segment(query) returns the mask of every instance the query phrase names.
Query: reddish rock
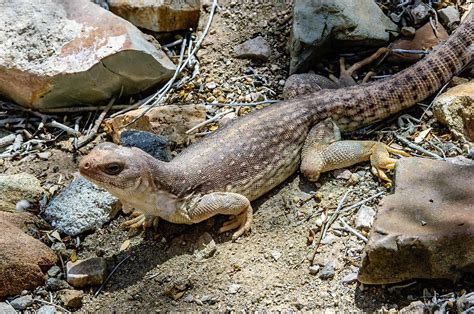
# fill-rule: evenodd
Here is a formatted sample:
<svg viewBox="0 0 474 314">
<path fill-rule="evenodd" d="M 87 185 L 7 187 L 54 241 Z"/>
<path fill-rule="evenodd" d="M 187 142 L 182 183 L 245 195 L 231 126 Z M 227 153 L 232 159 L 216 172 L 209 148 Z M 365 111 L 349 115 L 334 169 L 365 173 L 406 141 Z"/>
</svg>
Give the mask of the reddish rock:
<svg viewBox="0 0 474 314">
<path fill-rule="evenodd" d="M 96 103 L 100 101 L 110 99 L 112 95 L 119 94 L 123 87 L 123 94 L 133 94 L 147 89 L 170 78 L 174 72 L 175 66 L 164 53 L 146 39 L 135 26 L 110 12 L 99 7 L 88 0 L 46 0 L 42 1 L 4 1 L 0 2 L 0 79 L 0 93 L 24 106 L 34 108 L 47 108 Z"/>
<path fill-rule="evenodd" d="M 20 294 L 24 290 L 31 290 L 44 283 L 45 276 L 44 273 L 53 265 L 57 263 L 57 257 L 52 250 L 40 241 L 24 233 L 20 228 L 27 229 L 27 225 L 35 222 L 36 217 L 27 213 L 20 213 L 14 214 L 0 211 L 0 297 Z"/>
<path fill-rule="evenodd" d="M 425 24 L 425 25 L 416 30 L 414 37 L 408 38 L 401 38 L 394 41 L 390 46 L 390 48 L 395 49 L 418 50 L 429 50 L 447 39 L 449 35 L 441 24 L 442 23 L 438 23 L 436 35 L 429 22 Z M 424 56 L 420 54 L 395 54 L 389 56 L 388 60 L 392 62 L 414 62 L 422 58 Z"/>
<path fill-rule="evenodd" d="M 417 158 L 405 158 L 397 162 L 395 180 L 395 193 L 384 198 L 383 203 L 378 211 L 358 276 L 359 281 L 366 284 L 389 284 L 417 278 L 444 278 L 454 280 L 464 273 L 474 271 L 474 166 L 454 164 L 449 162 Z"/>
<path fill-rule="evenodd" d="M 68 283 L 75 287 L 83 287 L 93 285 L 99 285 L 103 283 L 107 275 L 107 265 L 104 258 L 97 257 L 93 257 L 83 260 L 78 260 L 74 262 L 69 261 L 66 265 L 67 271 L 67 279 Z"/>
<path fill-rule="evenodd" d="M 179 30 L 196 29 L 199 21 L 200 13 L 200 0 L 165 1 L 121 0 L 108 0 L 108 4 L 111 11 L 129 21 L 139 27 L 151 30 L 157 32 L 169 32 Z"/>
</svg>

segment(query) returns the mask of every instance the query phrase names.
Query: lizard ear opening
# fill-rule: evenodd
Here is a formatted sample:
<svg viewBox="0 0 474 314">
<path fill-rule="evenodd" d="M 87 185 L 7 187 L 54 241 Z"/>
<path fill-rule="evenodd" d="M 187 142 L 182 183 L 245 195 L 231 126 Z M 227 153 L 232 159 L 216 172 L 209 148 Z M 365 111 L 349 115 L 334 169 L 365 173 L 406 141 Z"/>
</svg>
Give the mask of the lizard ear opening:
<svg viewBox="0 0 474 314">
<path fill-rule="evenodd" d="M 106 174 L 113 175 L 117 175 L 123 171 L 124 167 L 125 166 L 121 163 L 116 162 L 112 162 L 103 166 L 102 169 Z"/>
</svg>

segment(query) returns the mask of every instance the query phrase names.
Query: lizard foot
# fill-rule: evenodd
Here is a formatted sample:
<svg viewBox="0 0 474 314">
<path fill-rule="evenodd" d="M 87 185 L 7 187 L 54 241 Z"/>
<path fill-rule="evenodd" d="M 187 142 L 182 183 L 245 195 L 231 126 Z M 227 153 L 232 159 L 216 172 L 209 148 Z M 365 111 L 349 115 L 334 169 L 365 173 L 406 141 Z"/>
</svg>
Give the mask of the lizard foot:
<svg viewBox="0 0 474 314">
<path fill-rule="evenodd" d="M 223 233 L 237 228 L 239 229 L 232 235 L 232 240 L 234 241 L 242 235 L 250 230 L 253 219 L 253 211 L 250 205 L 248 208 L 238 215 L 232 217 L 226 222 L 223 225 L 219 230 L 219 233 Z"/>
<path fill-rule="evenodd" d="M 390 183 L 392 181 L 387 176 L 385 172 L 387 170 L 394 170 L 397 159 L 391 158 L 389 155 L 389 153 L 404 157 L 408 157 L 412 156 L 404 151 L 392 148 L 382 143 L 378 142 L 372 147 L 372 153 L 370 158 L 371 162 L 371 170 L 374 175 L 385 181 Z"/>
<path fill-rule="evenodd" d="M 152 227 L 156 228 L 158 225 L 159 221 L 159 217 L 154 216 L 146 215 L 139 211 L 135 211 L 130 215 L 135 218 L 133 218 L 123 223 L 122 226 L 123 229 L 137 229 L 142 228 L 144 229 Z"/>
</svg>

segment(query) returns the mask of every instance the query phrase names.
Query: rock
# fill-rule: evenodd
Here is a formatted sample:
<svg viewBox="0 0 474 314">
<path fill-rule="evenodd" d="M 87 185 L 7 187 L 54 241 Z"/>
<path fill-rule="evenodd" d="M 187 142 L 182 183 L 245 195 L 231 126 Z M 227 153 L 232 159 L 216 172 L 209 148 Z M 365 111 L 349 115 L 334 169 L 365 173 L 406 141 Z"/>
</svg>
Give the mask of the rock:
<svg viewBox="0 0 474 314">
<path fill-rule="evenodd" d="M 24 295 L 26 296 L 21 296 L 11 301 L 10 300 L 10 305 L 15 309 L 20 311 L 21 310 L 25 310 L 25 309 L 33 304 L 33 299 L 31 295 Z"/>
<path fill-rule="evenodd" d="M 82 306 L 82 302 L 84 295 L 83 291 L 80 290 L 66 289 L 58 292 L 58 294 L 59 298 L 65 307 L 71 309 L 78 308 Z"/>
<path fill-rule="evenodd" d="M 444 24 L 445 26 L 451 30 L 453 30 L 459 25 L 460 21 L 459 11 L 453 6 L 449 6 L 447 7 L 442 9 L 438 11 L 438 15 L 441 20 Z"/>
<path fill-rule="evenodd" d="M 158 32 L 170 32 L 180 30 L 196 29 L 197 27 L 200 15 L 200 0 L 166 1 L 121 0 L 108 0 L 109 10 L 139 27 Z"/>
<path fill-rule="evenodd" d="M 151 155 L 157 159 L 163 161 L 171 161 L 171 153 L 168 140 L 164 137 L 148 132 L 127 130 L 121 133 L 120 137 L 120 141 L 121 145 L 128 147 L 137 147 Z"/>
<path fill-rule="evenodd" d="M 355 224 L 357 229 L 370 229 L 374 220 L 374 219 L 376 212 L 374 209 L 365 205 L 362 205 L 359 210 L 356 219 Z"/>
<path fill-rule="evenodd" d="M 277 261 L 281 258 L 282 254 L 281 251 L 277 250 L 273 250 L 271 253 L 272 258 L 276 261 Z"/>
<path fill-rule="evenodd" d="M 415 24 L 420 24 L 426 21 L 427 21 L 430 16 L 430 12 L 432 9 L 430 6 L 424 3 L 420 3 L 420 4 L 414 7 L 411 11 L 411 15 L 413 18 Z"/>
<path fill-rule="evenodd" d="M 36 312 L 36 314 L 55 314 L 56 312 L 56 307 L 52 305 L 42 305 Z"/>
<path fill-rule="evenodd" d="M 352 283 L 357 281 L 358 273 L 356 272 L 352 272 L 354 273 L 350 273 L 343 277 L 342 282 L 347 284 Z"/>
<path fill-rule="evenodd" d="M 335 263 L 332 261 L 328 261 L 320 271 L 319 274 L 319 278 L 325 280 L 333 278 L 335 274 Z"/>
<path fill-rule="evenodd" d="M 438 23 L 436 35 L 434 32 L 429 22 L 424 25 L 416 30 L 414 37 L 408 38 L 400 38 L 394 41 L 391 45 L 392 49 L 421 50 L 429 50 L 447 39 L 449 35 L 441 24 L 442 23 Z M 394 53 L 387 58 L 390 62 L 398 63 L 403 62 L 407 62 L 411 63 L 417 61 L 423 57 L 423 55 L 411 54 L 400 54 Z"/>
<path fill-rule="evenodd" d="M 195 256 L 198 261 L 201 261 L 209 258 L 213 256 L 217 250 L 217 248 L 216 244 L 214 240 L 210 234 L 206 232 L 202 235 L 199 238 L 197 242 L 198 246 L 193 255 Z"/>
<path fill-rule="evenodd" d="M 321 244 L 326 245 L 330 245 L 337 241 L 338 238 L 334 235 L 332 234 L 328 234 L 321 240 Z"/>
<path fill-rule="evenodd" d="M 242 58 L 255 60 L 264 61 L 264 62 L 268 60 L 271 54 L 271 50 L 266 41 L 261 35 L 256 37 L 248 40 L 241 44 L 237 45 L 234 49 L 234 56 L 237 58 Z"/>
<path fill-rule="evenodd" d="M 0 212 L 0 294 L 0 298 L 7 296 L 20 294 L 24 290 L 31 290 L 44 283 L 44 272 L 57 262 L 57 256 L 44 244 L 40 241 L 24 233 L 21 229 L 30 224 L 34 224 L 36 217 L 28 213 L 14 213 Z"/>
<path fill-rule="evenodd" d="M 71 236 L 75 236 L 84 232 L 98 228 L 115 216 L 120 207 L 119 200 L 101 188 L 88 181 L 81 176 L 77 176 L 62 192 L 53 199 L 43 212 L 42 216 L 56 229 Z"/>
<path fill-rule="evenodd" d="M 171 105 L 155 107 L 142 117 L 128 127 L 127 125 L 127 129 L 132 129 L 150 132 L 166 137 L 169 141 L 179 145 L 186 144 L 188 140 L 194 137 L 185 133 L 189 129 L 206 120 L 206 107 L 201 104 L 194 104 L 192 105 Z M 138 109 L 105 121 L 106 129 L 107 133 L 112 136 L 115 143 L 119 142 L 121 132 L 123 131 L 123 126 L 129 123 L 142 113 L 143 109 Z"/>
<path fill-rule="evenodd" d="M 10 305 L 4 302 L 0 302 L 0 313 L 5 314 L 15 314 L 17 313 L 15 309 Z"/>
<path fill-rule="evenodd" d="M 15 212 L 17 203 L 20 201 L 26 200 L 31 204 L 38 204 L 42 198 L 45 191 L 41 186 L 40 181 L 33 176 L 27 173 L 19 173 L 21 174 L 9 175 L 0 175 L 0 211 Z"/>
<path fill-rule="evenodd" d="M 401 308 L 399 313 L 407 313 L 405 314 L 414 313 L 425 313 L 428 308 L 425 305 L 422 301 L 415 301 L 413 302 L 412 302 L 407 306 L 403 308 Z"/>
<path fill-rule="evenodd" d="M 327 53 L 331 45 L 370 46 L 381 46 L 389 40 L 389 33 L 385 30 L 397 30 L 397 26 L 387 17 L 383 13 L 373 0 L 349 1 L 344 0 L 318 1 L 295 0 L 294 6 L 293 19 L 290 42 L 290 73 L 303 72 L 318 60 L 323 54 Z"/>
<path fill-rule="evenodd" d="M 15 211 L 18 212 L 23 212 L 30 208 L 32 206 L 30 202 L 26 200 L 21 200 L 17 202 L 15 206 Z"/>
<path fill-rule="evenodd" d="M 207 84 L 205 85 L 207 89 L 213 90 L 214 89 L 218 86 L 217 85 L 215 82 L 207 82 L 209 83 L 205 83 Z"/>
<path fill-rule="evenodd" d="M 148 41 L 136 27 L 119 17 L 87 0 L 46 0 L 39 2 L 19 1 L 1 1 L 0 8 L 2 15 L 0 22 L 0 51 L 4 51 L 0 58 L 0 93 L 24 106 L 39 109 L 70 106 L 95 103 L 110 99 L 113 95 L 122 93 L 122 95 L 135 94 L 167 80 L 174 74 L 175 66 L 164 52 Z"/>
<path fill-rule="evenodd" d="M 349 170 L 347 169 L 338 169 L 334 170 L 334 177 L 337 179 L 348 180 L 351 178 L 352 174 L 353 173 Z"/>
<path fill-rule="evenodd" d="M 312 73 L 303 73 L 299 74 L 294 74 L 289 77 L 284 83 L 283 92 L 283 99 L 292 99 L 297 97 L 315 92 L 324 89 L 333 89 L 338 88 L 337 84 L 328 78 L 324 77 L 324 76 Z"/>
<path fill-rule="evenodd" d="M 78 260 L 74 262 L 69 261 L 66 266 L 67 270 L 67 282 L 73 286 L 77 288 L 93 285 L 98 285 L 102 284 L 106 277 L 107 273 L 107 266 L 104 258 L 98 257 L 94 257 L 84 260 Z"/>
<path fill-rule="evenodd" d="M 309 267 L 309 271 L 311 275 L 315 275 L 319 272 L 320 268 L 320 266 L 318 265 L 313 265 Z"/>
<path fill-rule="evenodd" d="M 359 281 L 366 284 L 384 284 L 395 283 L 416 278 L 444 278 L 454 280 L 464 273 L 474 271 L 474 223 L 473 219 L 474 189 L 474 166 L 463 166 L 441 161 L 418 158 L 405 158 L 397 161 L 395 177 L 395 193 L 384 198 L 383 204 L 378 210 L 358 276 Z"/>
<path fill-rule="evenodd" d="M 405 26 L 403 27 L 402 27 L 400 31 L 403 36 L 405 36 L 410 37 L 415 35 L 416 33 L 416 29 L 413 27 L 409 27 Z"/>
<path fill-rule="evenodd" d="M 234 294 L 238 293 L 241 289 L 242 286 L 239 284 L 231 284 L 228 289 L 228 293 L 233 294 Z"/>
<path fill-rule="evenodd" d="M 471 80 L 470 82 L 456 86 L 435 98 L 433 105 L 433 112 L 436 119 L 441 123 L 448 126 L 448 127 L 455 137 L 460 140 L 474 142 L 474 80 Z"/>
<path fill-rule="evenodd" d="M 50 268 L 47 272 L 48 276 L 50 277 L 54 277 L 58 276 L 61 272 L 61 268 L 59 266 L 55 265 L 54 266 Z"/>
<path fill-rule="evenodd" d="M 45 286 L 47 290 L 52 291 L 57 291 L 65 289 L 69 289 L 72 287 L 64 280 L 63 280 L 55 278 L 48 278 L 45 283 Z"/>
</svg>

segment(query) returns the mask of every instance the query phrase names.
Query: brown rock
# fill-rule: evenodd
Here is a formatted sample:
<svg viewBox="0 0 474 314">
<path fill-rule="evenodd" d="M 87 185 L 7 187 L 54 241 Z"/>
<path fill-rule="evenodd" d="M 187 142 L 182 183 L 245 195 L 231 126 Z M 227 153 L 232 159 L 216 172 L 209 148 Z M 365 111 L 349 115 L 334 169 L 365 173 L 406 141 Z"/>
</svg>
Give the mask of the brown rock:
<svg viewBox="0 0 474 314">
<path fill-rule="evenodd" d="M 415 32 L 415 36 L 410 38 L 401 38 L 394 41 L 390 47 L 390 48 L 395 49 L 418 50 L 427 50 L 431 49 L 437 45 L 441 42 L 447 39 L 449 35 L 441 24 L 442 23 L 438 23 L 437 30 L 437 34 L 434 33 L 430 23 L 426 23 L 425 25 L 420 28 Z M 388 59 L 389 61 L 397 63 L 402 62 L 415 62 L 420 59 L 421 59 L 423 55 L 413 54 L 399 54 L 393 53 Z"/>
<path fill-rule="evenodd" d="M 383 204 L 378 211 L 358 276 L 359 281 L 366 284 L 388 284 L 416 278 L 444 278 L 454 280 L 461 274 L 474 271 L 474 166 L 463 166 L 447 162 L 418 158 L 409 158 L 397 161 L 395 180 L 395 193 L 384 198 Z"/>
<path fill-rule="evenodd" d="M 132 0 L 109 0 L 108 4 L 111 11 L 129 21 L 139 27 L 151 30 L 157 32 L 169 32 L 179 30 L 196 29 L 198 24 L 200 13 L 200 0 L 168 1 L 154 1 Z"/>
<path fill-rule="evenodd" d="M 44 273 L 53 265 L 57 263 L 57 256 L 44 244 L 38 240 L 24 233 L 20 228 L 26 228 L 27 224 L 34 223 L 35 219 L 33 215 L 26 213 L 12 213 L 0 212 L 0 297 L 20 294 L 24 290 L 31 290 L 44 283 Z"/>
<path fill-rule="evenodd" d="M 163 52 L 147 41 L 141 32 L 130 23 L 87 0 L 46 0 L 40 1 L 0 1 L 0 52 L 0 93 L 27 107 L 38 108 L 64 107 L 80 104 L 88 104 L 110 99 L 112 95 L 117 94 L 123 89 L 123 94 L 132 94 L 145 90 L 170 78 L 173 74 L 175 66 Z"/>
<path fill-rule="evenodd" d="M 69 261 L 66 265 L 67 273 L 67 282 L 75 287 L 83 287 L 93 285 L 99 285 L 103 283 L 107 275 L 107 266 L 104 258 L 97 257 L 93 257 L 85 260 L 78 260 L 74 262 Z"/>
<path fill-rule="evenodd" d="M 198 104 L 196 105 L 173 105 L 156 107 L 151 110 L 145 115 L 129 126 L 127 128 L 137 130 L 151 132 L 165 137 L 169 140 L 179 145 L 186 143 L 192 135 L 187 135 L 185 132 L 199 123 L 205 121 L 206 117 L 206 109 L 204 105 Z M 116 117 L 105 122 L 107 133 L 112 136 L 114 142 L 119 143 L 121 132 L 126 129 L 122 127 L 129 123 L 142 113 L 142 109 L 138 109 Z"/>
<path fill-rule="evenodd" d="M 19 173 L 21 174 L 9 175 L 0 175 L 0 211 L 14 212 L 16 209 L 16 204 L 22 200 L 27 200 L 31 204 L 37 204 L 45 192 L 37 178 L 32 175 L 25 173 Z"/>
<path fill-rule="evenodd" d="M 83 291 L 79 290 L 66 289 L 58 292 L 59 297 L 65 307 L 72 309 L 74 308 L 78 308 L 82 306 L 82 302 L 84 295 Z"/>
<path fill-rule="evenodd" d="M 470 81 L 470 82 L 453 87 L 435 99 L 433 106 L 433 113 L 437 120 L 443 124 L 447 125 L 455 137 L 462 140 L 474 142 L 474 80 Z"/>
</svg>

